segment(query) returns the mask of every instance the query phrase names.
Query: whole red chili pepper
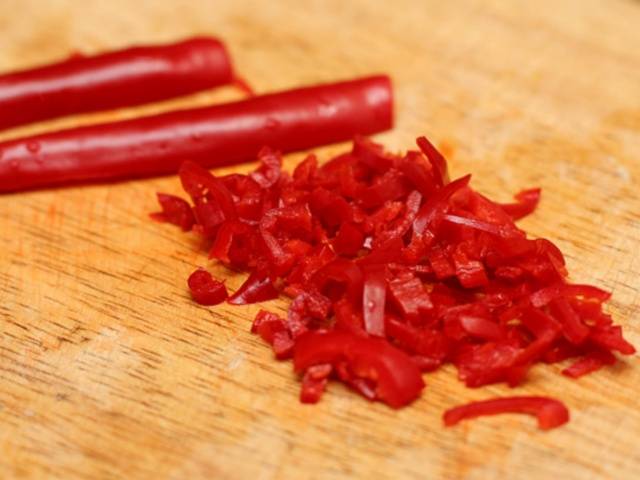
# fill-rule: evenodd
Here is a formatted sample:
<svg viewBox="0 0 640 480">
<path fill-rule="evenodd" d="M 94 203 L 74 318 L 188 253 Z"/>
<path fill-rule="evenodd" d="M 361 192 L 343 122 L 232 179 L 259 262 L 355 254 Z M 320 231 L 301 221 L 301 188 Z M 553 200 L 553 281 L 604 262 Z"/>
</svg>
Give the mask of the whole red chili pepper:
<svg viewBox="0 0 640 480">
<path fill-rule="evenodd" d="M 75 56 L 65 61 L 0 76 L 0 129 L 76 113 L 104 110 L 156 101 L 187 94 L 232 82 L 234 77 L 230 60 L 224 45 L 214 38 L 195 38 L 174 44 L 136 47 L 90 56 Z"/>
<path fill-rule="evenodd" d="M 185 159 L 189 159 L 209 168 L 251 160 L 265 144 L 283 151 L 292 151 L 349 139 L 356 134 L 368 134 L 389 129 L 392 125 L 392 99 L 390 79 L 384 75 L 362 79 L 299 89 L 255 97 L 246 100 L 209 107 L 171 112 L 143 118 L 83 127 L 0 143 L 0 191 L 13 191 L 32 188 L 99 180 L 109 180 L 174 173 Z"/>
</svg>

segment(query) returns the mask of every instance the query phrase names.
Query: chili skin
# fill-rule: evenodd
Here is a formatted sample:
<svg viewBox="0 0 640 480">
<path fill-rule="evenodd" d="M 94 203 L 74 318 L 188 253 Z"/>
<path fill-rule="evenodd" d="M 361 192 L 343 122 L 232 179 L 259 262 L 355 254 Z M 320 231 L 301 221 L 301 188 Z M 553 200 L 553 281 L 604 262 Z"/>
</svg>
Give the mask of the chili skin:
<svg viewBox="0 0 640 480">
<path fill-rule="evenodd" d="M 0 192 L 4 192 L 91 181 L 103 181 L 175 173 L 183 161 L 189 159 L 209 168 L 252 160 L 265 144 L 282 151 L 293 151 L 349 139 L 356 134 L 369 134 L 389 129 L 393 123 L 391 84 L 387 76 L 376 76 L 349 81 L 303 88 L 250 98 L 246 100 L 209 107 L 171 112 L 148 117 L 99 125 L 88 126 L 0 143 Z"/>
<path fill-rule="evenodd" d="M 215 38 L 200 37 L 166 45 L 140 46 L 105 53 L 93 56 L 74 56 L 64 61 L 22 71 L 0 75 L 0 130 L 20 125 L 72 114 L 110 109 L 141 104 L 175 97 L 234 82 L 234 76 L 230 59 L 224 44 Z"/>
</svg>

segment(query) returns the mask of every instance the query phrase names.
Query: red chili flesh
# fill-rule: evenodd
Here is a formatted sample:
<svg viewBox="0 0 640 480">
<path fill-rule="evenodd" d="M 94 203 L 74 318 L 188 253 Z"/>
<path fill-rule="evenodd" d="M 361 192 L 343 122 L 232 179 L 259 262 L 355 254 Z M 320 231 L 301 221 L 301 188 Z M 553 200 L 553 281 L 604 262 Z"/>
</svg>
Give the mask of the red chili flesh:
<svg viewBox="0 0 640 480">
<path fill-rule="evenodd" d="M 72 114 L 110 109 L 141 104 L 171 98 L 230 83 L 235 80 L 229 56 L 224 46 L 219 40 L 204 37 L 191 39 L 174 44 L 136 47 L 90 56 L 74 56 L 64 61 L 28 70 L 0 75 L 0 130 L 19 125 Z"/>
<path fill-rule="evenodd" d="M 206 167 L 214 167 L 252 160 L 265 144 L 282 151 L 293 151 L 349 139 L 356 134 L 369 134 L 389 129 L 392 125 L 392 100 L 390 79 L 384 75 L 299 89 L 254 97 L 241 101 L 208 107 L 170 112 L 158 115 L 111 123 L 87 126 L 8 141 L 0 143 L 0 192 L 14 191 L 59 185 L 150 176 L 177 172 L 181 163 L 187 159 Z"/>
<path fill-rule="evenodd" d="M 369 400 L 379 400 L 396 409 L 416 400 L 425 386 L 420 375 L 450 362 L 457 368 L 459 379 L 472 389 L 492 383 L 521 384 L 534 363 L 578 359 L 562 371 L 565 376 L 578 377 L 616 362 L 615 352 L 629 356 L 636 351 L 602 308 L 611 293 L 592 286 L 569 283 L 563 255 L 549 239 L 530 239 L 513 221 L 532 211 L 540 197 L 538 188 L 517 195 L 518 203 L 503 206 L 472 190 L 469 175 L 450 181 L 445 160 L 425 138 L 418 139 L 420 150 L 402 155 L 389 154 L 368 139 L 357 137 L 352 148 L 321 165 L 312 154 L 302 161 L 291 175 L 281 169 L 280 153 L 266 148 L 259 153 L 260 166 L 252 174 L 217 177 L 195 163 L 185 163 L 180 171 L 181 180 L 194 205 L 194 230 L 212 241 L 210 255 L 234 269 L 252 272 L 243 286 L 229 298 L 229 303 L 244 304 L 277 297 L 280 291 L 293 298 L 285 318 L 261 310 L 251 329 L 271 345 L 277 359 L 291 358 L 302 380 L 300 400 L 308 404 L 319 401 L 329 381 L 339 380 Z M 445 415 L 447 425 L 475 416 L 505 412 L 523 412 L 538 416 L 540 428 L 552 428 L 569 420 L 566 408 L 554 399 L 518 397 L 486 401 L 454 409 Z M 184 228 L 189 222 L 183 206 L 160 197 L 166 219 Z"/>
</svg>

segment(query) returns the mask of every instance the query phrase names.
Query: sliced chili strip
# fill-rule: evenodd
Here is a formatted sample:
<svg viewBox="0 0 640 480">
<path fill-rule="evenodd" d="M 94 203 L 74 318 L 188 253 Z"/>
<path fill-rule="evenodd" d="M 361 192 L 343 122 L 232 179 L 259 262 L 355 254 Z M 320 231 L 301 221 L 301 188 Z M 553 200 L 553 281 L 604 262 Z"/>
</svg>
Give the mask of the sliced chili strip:
<svg viewBox="0 0 640 480">
<path fill-rule="evenodd" d="M 491 341 L 499 340 L 505 338 L 505 332 L 498 324 L 484 318 L 470 315 L 460 315 L 460 324 L 466 332 L 475 337 Z"/>
<path fill-rule="evenodd" d="M 550 306 L 551 310 L 554 314 L 556 319 L 562 324 L 562 331 L 566 338 L 572 343 L 578 345 L 584 342 L 589 335 L 589 328 L 582 321 L 571 305 L 563 298 L 557 298 L 551 301 Z"/>
<path fill-rule="evenodd" d="M 509 214 L 514 220 L 518 220 L 532 213 L 536 208 L 540 200 L 541 193 L 541 189 L 535 187 L 534 189 L 524 190 L 514 196 L 518 203 L 506 204 L 502 204 L 501 206 L 505 212 Z"/>
<path fill-rule="evenodd" d="M 588 353 L 583 357 L 568 367 L 562 370 L 563 375 L 573 378 L 577 378 L 593 372 L 605 366 L 614 364 L 616 360 L 615 356 L 610 352 L 602 350 L 596 350 Z"/>
<path fill-rule="evenodd" d="M 569 412 L 565 405 L 557 400 L 546 397 L 523 397 L 506 397 L 474 402 L 447 410 L 444 414 L 443 418 L 446 426 L 453 426 L 463 420 L 484 416 L 506 413 L 522 413 L 536 416 L 539 428 L 543 430 L 553 429 L 569 421 Z"/>
<path fill-rule="evenodd" d="M 466 175 L 450 183 L 436 191 L 424 204 L 418 213 L 414 223 L 414 229 L 418 234 L 422 234 L 432 221 L 439 213 L 443 213 L 447 205 L 447 201 L 458 191 L 466 186 L 470 182 L 471 175 Z"/>
<path fill-rule="evenodd" d="M 278 297 L 278 292 L 275 288 L 269 276 L 256 270 L 250 274 L 246 281 L 242 284 L 240 288 L 229 297 L 227 301 L 231 304 L 240 305 L 251 304 L 273 299 Z"/>
<path fill-rule="evenodd" d="M 590 285 L 566 284 L 556 284 L 537 291 L 531 295 L 530 299 L 531 303 L 534 307 L 543 307 L 548 304 L 553 300 L 559 297 L 583 297 L 587 299 L 592 299 L 601 302 L 609 300 L 611 293 Z"/>
<path fill-rule="evenodd" d="M 294 364 L 296 371 L 302 372 L 315 365 L 324 364 L 338 365 L 345 361 L 348 372 L 344 375 L 351 380 L 367 380 L 373 382 L 372 395 L 394 408 L 399 408 L 412 402 L 418 397 L 424 386 L 419 369 L 409 356 L 382 339 L 364 338 L 345 332 L 333 331 L 329 332 L 307 332 L 296 340 L 294 352 Z M 358 389 L 364 395 L 364 390 Z"/>
<path fill-rule="evenodd" d="M 622 333 L 622 328 L 619 326 L 607 326 L 605 327 L 596 327 L 591 331 L 589 336 L 592 341 L 601 347 L 610 350 L 614 350 L 619 352 L 624 355 L 633 355 L 636 351 L 635 347 L 623 338 Z"/>
<path fill-rule="evenodd" d="M 384 319 L 386 295 L 387 284 L 386 279 L 386 272 L 383 266 L 377 265 L 365 268 L 364 272 L 363 303 L 363 314 L 365 329 L 370 335 L 384 337 Z"/>
<path fill-rule="evenodd" d="M 430 162 L 434 173 L 434 177 L 438 185 L 442 186 L 448 183 L 448 179 L 447 162 L 443 156 L 431 143 L 426 137 L 419 137 L 416 142 L 422 152 L 426 155 Z"/>
</svg>

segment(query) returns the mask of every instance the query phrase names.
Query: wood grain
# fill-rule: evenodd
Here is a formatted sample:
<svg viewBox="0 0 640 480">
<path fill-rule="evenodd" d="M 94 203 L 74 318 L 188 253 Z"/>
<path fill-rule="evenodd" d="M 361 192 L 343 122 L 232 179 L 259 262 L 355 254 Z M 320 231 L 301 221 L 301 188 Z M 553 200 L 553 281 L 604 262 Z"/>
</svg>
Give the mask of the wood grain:
<svg viewBox="0 0 640 480">
<path fill-rule="evenodd" d="M 174 228 L 150 222 L 146 215 L 155 208 L 154 191 L 178 192 L 176 177 L 143 181 L 0 196 L 0 478 L 261 479 L 353 478 L 410 479 L 631 479 L 640 477 L 640 413 L 637 407 L 640 366 L 637 357 L 577 382 L 559 375 L 560 366 L 537 366 L 520 393 L 553 395 L 565 399 L 573 414 L 569 426 L 552 432 L 539 432 L 531 419 L 509 415 L 479 420 L 444 430 L 440 416 L 444 408 L 466 401 L 512 392 L 500 385 L 472 391 L 461 386 L 450 366 L 426 377 L 428 386 L 419 402 L 399 412 L 366 401 L 335 384 L 317 407 L 297 403 L 298 384 L 289 363 L 275 363 L 269 350 L 247 331 L 257 307 L 200 308 L 189 300 L 184 279 L 196 266 L 208 263 L 197 241 Z M 520 188 L 538 185 L 544 189 L 540 210 L 521 224 L 534 235 L 550 237 L 566 251 L 574 280 L 600 284 L 614 291 L 610 310 L 639 346 L 640 206 L 637 183 L 640 177 L 640 2 L 628 0 L 458 1 L 328 1 L 299 2 L 140 0 L 0 0 L 0 71 L 62 58 L 73 51 L 93 52 L 140 42 L 166 41 L 194 34 L 214 34 L 226 39 L 239 69 L 260 92 L 377 72 L 391 72 L 396 85 L 397 129 L 377 137 L 395 149 L 407 149 L 419 133 L 450 145 L 453 174 L 472 172 L 474 187 L 503 201 Z M 152 106 L 61 120 L 2 133 L 3 138 L 60 127 L 239 97 L 231 88 Z M 222 271 L 233 289 L 243 277 Z M 284 311 L 285 301 L 273 301 L 267 307 Z M 322 157 L 340 149 L 334 146 L 318 150 Z M 286 163 L 293 166 L 301 155 L 290 155 Z"/>
</svg>

